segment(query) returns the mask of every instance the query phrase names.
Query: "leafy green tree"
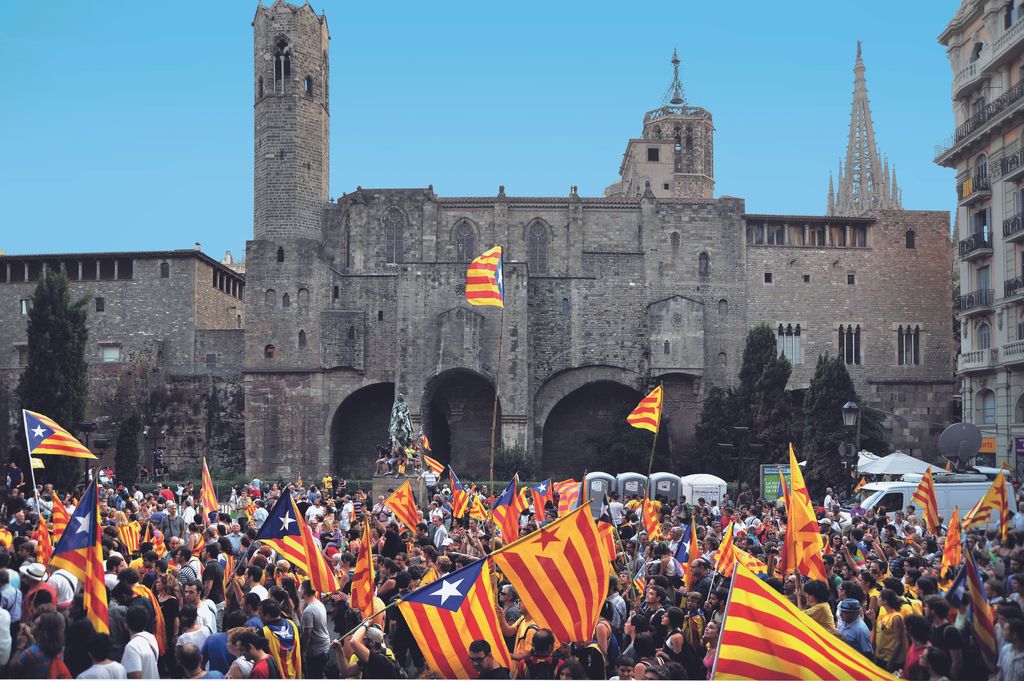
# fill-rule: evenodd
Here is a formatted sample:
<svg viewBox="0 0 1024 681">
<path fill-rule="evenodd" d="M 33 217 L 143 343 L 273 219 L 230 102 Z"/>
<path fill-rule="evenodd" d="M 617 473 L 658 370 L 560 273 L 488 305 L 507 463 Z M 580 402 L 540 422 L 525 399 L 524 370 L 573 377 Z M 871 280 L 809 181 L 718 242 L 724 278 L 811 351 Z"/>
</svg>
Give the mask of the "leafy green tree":
<svg viewBox="0 0 1024 681">
<path fill-rule="evenodd" d="M 786 387 L 792 368 L 788 358 L 774 354 L 765 365 L 755 385 L 756 401 L 753 405 L 753 423 L 755 440 L 764 446 L 762 459 L 758 463 L 778 463 L 784 461 L 788 451 L 788 446 L 793 437 L 793 408 L 789 393 Z"/>
<path fill-rule="evenodd" d="M 738 398 L 733 389 L 715 386 L 709 391 L 704 401 L 701 418 L 696 428 L 696 457 L 688 468 L 690 472 L 705 472 L 718 475 L 724 479 L 736 479 L 736 462 L 724 460 L 718 453 L 718 444 L 733 442 L 733 427 L 738 424 Z"/>
<path fill-rule="evenodd" d="M 134 408 L 120 426 L 116 441 L 115 466 L 117 478 L 128 485 L 135 484 L 138 475 L 140 458 L 139 438 L 142 427 L 142 420 L 139 410 Z"/>
<path fill-rule="evenodd" d="M 778 353 L 776 335 L 767 323 L 762 323 L 755 326 L 748 332 L 739 373 L 739 384 L 736 391 L 737 422 L 733 425 L 748 426 L 753 423 L 754 410 L 759 400 L 757 385 L 766 366 L 775 359 Z"/>
<path fill-rule="evenodd" d="M 72 302 L 67 277 L 63 273 L 47 271 L 39 280 L 31 301 L 27 325 L 28 361 L 16 390 L 22 407 L 45 414 L 70 431 L 84 418 L 87 396 L 87 366 L 85 354 L 88 333 L 86 326 L 88 297 Z M 46 460 L 46 478 L 60 489 L 68 489 L 77 481 L 83 466 L 81 459 L 50 455 Z M 29 463 L 26 451 L 20 457 L 19 463 L 27 473 Z M 19 429 L 24 442 L 23 424 Z"/>
<path fill-rule="evenodd" d="M 827 486 L 847 486 L 851 479 L 845 472 L 838 450 L 839 445 L 850 436 L 843 423 L 841 409 L 845 402 L 856 399 L 854 384 L 841 357 L 833 357 L 824 352 L 819 358 L 804 401 L 805 433 L 803 454 L 807 460 L 805 475 L 812 497 L 819 498 L 823 496 Z"/>
</svg>

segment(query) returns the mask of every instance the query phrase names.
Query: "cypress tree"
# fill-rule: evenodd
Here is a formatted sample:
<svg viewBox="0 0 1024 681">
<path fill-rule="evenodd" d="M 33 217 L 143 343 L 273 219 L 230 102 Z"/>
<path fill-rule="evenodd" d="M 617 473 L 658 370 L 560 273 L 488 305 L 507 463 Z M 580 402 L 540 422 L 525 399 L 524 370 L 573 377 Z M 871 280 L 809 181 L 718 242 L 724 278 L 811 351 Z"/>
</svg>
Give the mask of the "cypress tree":
<svg viewBox="0 0 1024 681">
<path fill-rule="evenodd" d="M 62 273 L 47 270 L 38 283 L 31 300 L 27 326 L 28 362 L 16 388 L 21 407 L 44 414 L 71 432 L 84 419 L 87 397 L 87 366 L 85 354 L 88 333 L 86 326 L 88 297 L 72 302 L 67 277 Z M 49 456 L 45 459 L 47 479 L 61 489 L 69 489 L 77 480 L 83 468 L 82 460 L 63 456 Z M 18 463 L 29 477 L 27 452 L 22 448 Z M 24 442 L 24 424 L 19 427 L 20 442 Z"/>
<path fill-rule="evenodd" d="M 844 471 L 838 449 L 840 444 L 850 436 L 843 422 L 841 410 L 845 402 L 857 399 L 853 382 L 842 359 L 824 353 L 819 356 L 815 371 L 804 400 L 805 434 L 803 455 L 807 461 L 805 477 L 813 498 L 822 498 L 828 486 L 847 486 L 852 478 Z"/>
<path fill-rule="evenodd" d="M 127 418 L 121 423 L 116 440 L 115 469 L 118 479 L 127 485 L 135 484 L 138 476 L 140 458 L 139 441 L 139 436 L 142 429 L 142 420 L 138 409 L 133 408 Z"/>
<path fill-rule="evenodd" d="M 700 421 L 696 427 L 697 455 L 688 471 L 693 473 L 704 472 L 718 475 L 724 479 L 736 479 L 736 462 L 724 460 L 718 453 L 718 444 L 732 442 L 733 436 L 732 428 L 738 423 L 738 407 L 736 393 L 730 388 L 716 387 L 711 389 L 705 399 Z"/>
<path fill-rule="evenodd" d="M 739 375 L 739 384 L 736 390 L 737 422 L 733 425 L 746 426 L 752 425 L 755 406 L 758 401 L 758 393 L 757 384 L 766 366 L 775 359 L 778 353 L 776 337 L 768 323 L 761 323 L 751 328 L 746 339 Z"/>
<path fill-rule="evenodd" d="M 763 457 L 758 463 L 778 463 L 784 461 L 788 451 L 788 446 L 793 437 L 793 408 L 789 393 L 786 387 L 792 368 L 788 359 L 784 356 L 774 355 L 765 365 L 761 374 L 755 385 L 756 401 L 753 406 L 753 423 L 756 441 L 764 446 Z"/>
</svg>

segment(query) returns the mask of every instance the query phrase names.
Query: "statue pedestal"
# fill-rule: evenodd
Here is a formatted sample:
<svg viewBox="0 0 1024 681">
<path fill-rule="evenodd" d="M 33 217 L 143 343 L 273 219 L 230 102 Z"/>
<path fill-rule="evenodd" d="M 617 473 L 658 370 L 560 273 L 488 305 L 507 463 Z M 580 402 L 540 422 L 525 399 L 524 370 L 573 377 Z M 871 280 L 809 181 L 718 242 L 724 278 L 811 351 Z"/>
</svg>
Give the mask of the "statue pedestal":
<svg viewBox="0 0 1024 681">
<path fill-rule="evenodd" d="M 391 493 L 394 490 L 401 486 L 406 480 L 410 481 L 412 490 L 419 508 L 423 509 L 426 504 L 426 488 L 421 476 L 410 476 L 374 476 L 372 479 L 372 500 L 370 507 L 377 502 L 378 497 L 382 496 L 386 499 Z"/>
</svg>

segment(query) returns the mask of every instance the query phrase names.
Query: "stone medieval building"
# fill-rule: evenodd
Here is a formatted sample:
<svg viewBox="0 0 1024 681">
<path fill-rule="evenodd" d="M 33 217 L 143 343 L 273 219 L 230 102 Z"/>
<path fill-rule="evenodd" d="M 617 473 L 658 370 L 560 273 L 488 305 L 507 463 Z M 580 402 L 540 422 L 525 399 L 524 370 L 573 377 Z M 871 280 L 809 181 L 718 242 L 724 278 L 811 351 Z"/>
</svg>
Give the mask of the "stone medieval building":
<svg viewBox="0 0 1024 681">
<path fill-rule="evenodd" d="M 692 449 L 704 399 L 711 387 L 735 384 L 748 328 L 765 321 L 778 333 L 778 349 L 793 361 L 792 390 L 806 390 L 820 353 L 842 354 L 864 400 L 886 413 L 891 445 L 916 454 L 932 454 L 937 434 L 950 419 L 953 388 L 949 217 L 945 211 L 903 211 L 895 178 L 879 167 L 859 53 L 850 144 L 865 138 L 871 144 L 851 151 L 840 182 L 840 199 L 830 196 L 827 216 L 749 214 L 742 198 L 714 195 L 714 125 L 710 110 L 687 103 L 676 71 L 667 101 L 644 115 L 636 137 L 627 141 L 617 180 L 599 197 L 581 196 L 573 186 L 562 196 L 514 196 L 501 187 L 491 196 L 440 196 L 427 188 L 356 188 L 333 200 L 329 192 L 330 106 L 327 20 L 309 7 L 277 2 L 257 8 L 254 20 L 254 227 L 244 263 L 244 349 L 236 377 L 244 399 L 244 466 L 252 475 L 290 477 L 328 471 L 363 478 L 372 470 L 376 444 L 385 442 L 392 403 L 400 393 L 408 403 L 415 428 L 424 428 L 436 457 L 471 477 L 485 473 L 496 380 L 499 387 L 498 433 L 503 446 L 524 448 L 552 475 L 578 474 L 588 466 L 588 438 L 611 429 L 653 384 L 665 384 L 664 443 L 674 465 L 682 467 Z M 492 245 L 503 245 L 506 306 L 499 368 L 499 309 L 470 307 L 463 296 L 467 263 Z M 12 313 L 28 287 L 0 284 L 1 309 Z M 224 456 L 197 427 L 195 440 L 174 442 L 208 451 L 216 467 Z M 187 360 L 202 373 L 201 333 L 194 335 Z M 13 349 L 25 333 L 19 326 L 7 344 Z"/>
</svg>

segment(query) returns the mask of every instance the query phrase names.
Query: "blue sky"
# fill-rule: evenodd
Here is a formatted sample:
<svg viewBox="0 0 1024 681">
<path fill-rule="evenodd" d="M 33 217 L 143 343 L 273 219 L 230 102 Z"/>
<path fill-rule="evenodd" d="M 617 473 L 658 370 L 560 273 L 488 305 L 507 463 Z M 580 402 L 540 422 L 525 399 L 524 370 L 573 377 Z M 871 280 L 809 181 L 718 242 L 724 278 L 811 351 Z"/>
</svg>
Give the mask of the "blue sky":
<svg viewBox="0 0 1024 681">
<path fill-rule="evenodd" d="M 566 195 L 573 184 L 585 195 L 597 195 L 615 179 L 626 139 L 639 134 L 644 111 L 658 106 L 671 77 L 670 54 L 678 46 L 688 103 L 710 109 L 716 126 L 716 195 L 744 196 L 748 212 L 823 214 L 829 175 L 846 149 L 856 40 L 862 40 L 878 147 L 896 166 L 907 209 L 951 210 L 955 203 L 953 173 L 932 165 L 933 146 L 952 132 L 949 63 L 936 38 L 955 11 L 959 0 L 749 3 L 676 2 L 639 9 L 597 2 L 439 3 L 366 3 L 329 1 L 312 4 L 326 13 L 331 31 L 331 196 L 363 187 L 421 187 L 431 184 L 442 196 L 493 195 L 502 183 L 511 195 Z M 0 122 L 5 163 L 0 164 L 0 248 L 10 253 L 191 248 L 195 240 L 218 258 L 227 248 L 241 258 L 252 225 L 252 19 L 256 4 L 248 1 L 179 3 L 131 2 L 88 3 L 50 0 L 6 4 L 0 35 L 0 63 L 6 64 Z"/>
</svg>

